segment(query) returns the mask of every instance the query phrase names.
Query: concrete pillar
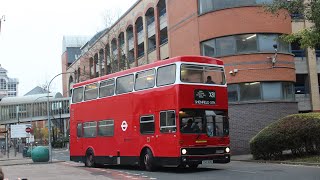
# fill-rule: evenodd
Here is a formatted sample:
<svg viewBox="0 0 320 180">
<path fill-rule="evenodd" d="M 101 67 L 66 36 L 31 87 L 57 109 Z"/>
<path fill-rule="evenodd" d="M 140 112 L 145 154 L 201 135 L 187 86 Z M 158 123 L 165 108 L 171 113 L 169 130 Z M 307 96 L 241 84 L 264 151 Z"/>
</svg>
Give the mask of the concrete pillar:
<svg viewBox="0 0 320 180">
<path fill-rule="evenodd" d="M 144 57 L 146 64 L 149 64 L 148 57 L 148 29 L 146 19 L 145 13 L 142 17 L 143 24 L 144 38 Z"/>
<path fill-rule="evenodd" d="M 138 65 L 138 59 L 137 61 L 138 53 L 138 39 L 137 35 L 136 26 L 134 22 L 133 29 L 134 43 L 134 53 L 135 67 L 139 66 Z"/>
<path fill-rule="evenodd" d="M 319 86 L 318 79 L 317 64 L 315 50 L 310 48 L 308 48 L 307 51 L 307 66 L 309 75 L 310 89 L 311 108 L 312 111 L 320 111 L 320 105 Z M 314 24 L 308 21 L 305 21 L 305 28 L 309 28 L 313 26 L 314 26 Z"/>
<path fill-rule="evenodd" d="M 99 70 L 99 76 L 102 76 L 103 75 L 102 68 L 102 60 L 103 62 L 104 55 L 100 53 L 100 51 L 99 49 L 98 56 Z"/>
<path fill-rule="evenodd" d="M 129 51 L 128 53 L 129 49 L 129 43 L 127 37 L 127 29 L 125 29 L 124 34 L 124 46 L 125 50 L 124 48 L 125 58 L 125 69 L 129 69 L 130 67 L 129 60 L 129 56 L 128 58 L 129 54 Z"/>
<path fill-rule="evenodd" d="M 104 64 L 104 74 L 106 75 L 108 71 L 107 70 L 108 66 L 107 68 L 107 51 L 108 51 L 107 47 L 108 46 L 104 47 L 104 61 L 105 59 Z"/>
<path fill-rule="evenodd" d="M 156 46 L 156 50 L 157 60 L 160 60 L 160 22 L 159 15 L 158 6 L 156 6 L 154 10 L 155 16 L 155 30 Z"/>
<path fill-rule="evenodd" d="M 93 62 L 94 72 L 93 76 L 95 79 L 96 75 L 96 71 L 97 69 L 96 64 L 96 60 L 97 59 L 93 58 Z"/>
<path fill-rule="evenodd" d="M 320 111 L 320 103 L 319 88 L 318 77 L 317 66 L 315 50 L 310 48 L 308 48 L 307 51 L 307 64 L 309 76 L 310 88 L 311 107 L 312 111 Z"/>
</svg>

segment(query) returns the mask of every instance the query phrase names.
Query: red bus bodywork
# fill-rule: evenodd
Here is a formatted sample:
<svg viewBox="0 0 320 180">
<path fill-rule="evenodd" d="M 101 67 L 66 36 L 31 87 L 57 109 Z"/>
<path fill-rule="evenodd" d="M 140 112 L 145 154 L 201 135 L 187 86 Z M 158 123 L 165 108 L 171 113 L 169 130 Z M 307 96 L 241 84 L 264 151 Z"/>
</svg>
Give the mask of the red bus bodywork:
<svg viewBox="0 0 320 180">
<path fill-rule="evenodd" d="M 70 108 L 70 159 L 73 161 L 81 162 L 93 161 L 89 166 L 105 164 L 121 164 L 140 165 L 144 167 L 148 170 L 153 170 L 155 166 L 164 165 L 188 165 L 191 167 L 196 167 L 200 164 L 206 161 L 216 163 L 226 163 L 230 162 L 230 155 L 229 148 L 230 142 L 228 134 L 217 137 L 210 137 L 206 134 L 202 133 L 196 134 L 187 134 L 181 133 L 181 126 L 180 113 L 185 109 L 212 110 L 219 110 L 224 112 L 226 117 L 228 110 L 227 88 L 226 84 L 217 86 L 212 85 L 183 83 L 177 79 L 176 83 L 170 85 L 122 94 L 75 103 L 71 103 Z M 183 56 L 169 59 L 138 67 L 93 79 L 75 84 L 72 88 L 77 88 L 95 82 L 99 82 L 104 80 L 161 66 L 177 63 L 192 63 L 223 66 L 223 61 L 207 57 L 195 56 Z M 114 120 L 114 135 L 111 137 L 102 137 L 98 136 L 91 138 L 77 137 L 77 124 L 94 121 L 110 119 Z M 165 133 L 160 132 L 160 125 L 159 118 L 161 112 L 166 110 L 171 110 L 175 112 L 176 124 L 176 131 Z M 214 105 L 200 105 L 194 103 L 194 95 L 195 89 L 212 90 L 216 92 L 216 101 Z M 154 133 L 150 134 L 140 134 L 140 117 L 151 114 L 154 118 Z M 127 129 L 123 129 L 123 121 L 127 121 Z M 182 150 L 188 152 L 183 155 Z"/>
</svg>

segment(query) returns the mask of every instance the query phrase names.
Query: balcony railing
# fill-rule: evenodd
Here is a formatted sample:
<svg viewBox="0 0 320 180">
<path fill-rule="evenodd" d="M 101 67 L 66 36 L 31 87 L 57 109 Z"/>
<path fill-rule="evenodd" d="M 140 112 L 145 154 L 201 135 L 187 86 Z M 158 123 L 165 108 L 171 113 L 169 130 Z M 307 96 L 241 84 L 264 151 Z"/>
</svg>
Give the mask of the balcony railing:
<svg viewBox="0 0 320 180">
<path fill-rule="evenodd" d="M 133 33 L 128 33 L 127 38 L 129 41 L 132 37 L 133 39 Z"/>
<path fill-rule="evenodd" d="M 291 50 L 291 51 L 295 56 L 296 57 L 306 57 L 306 55 L 305 50 Z M 320 56 L 320 50 L 315 50 L 316 56 L 318 59 Z"/>
<path fill-rule="evenodd" d="M 142 25 L 138 27 L 137 28 L 137 33 L 139 34 L 143 29 L 143 25 Z"/>
<path fill-rule="evenodd" d="M 154 17 L 150 17 L 147 21 L 147 25 L 149 26 L 150 24 L 154 23 L 155 18 Z"/>
<path fill-rule="evenodd" d="M 160 17 L 164 15 L 165 13 L 166 15 L 166 8 L 162 9 L 159 13 L 159 15 Z"/>
</svg>

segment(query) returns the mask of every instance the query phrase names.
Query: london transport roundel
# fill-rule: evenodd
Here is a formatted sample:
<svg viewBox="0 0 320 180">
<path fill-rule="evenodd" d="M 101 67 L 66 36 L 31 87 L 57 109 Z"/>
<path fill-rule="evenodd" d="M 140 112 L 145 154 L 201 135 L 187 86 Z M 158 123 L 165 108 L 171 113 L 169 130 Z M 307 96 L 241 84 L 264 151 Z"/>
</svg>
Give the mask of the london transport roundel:
<svg viewBox="0 0 320 180">
<path fill-rule="evenodd" d="M 127 130 L 128 125 L 126 121 L 123 121 L 121 125 L 122 130 L 125 131 Z"/>
</svg>

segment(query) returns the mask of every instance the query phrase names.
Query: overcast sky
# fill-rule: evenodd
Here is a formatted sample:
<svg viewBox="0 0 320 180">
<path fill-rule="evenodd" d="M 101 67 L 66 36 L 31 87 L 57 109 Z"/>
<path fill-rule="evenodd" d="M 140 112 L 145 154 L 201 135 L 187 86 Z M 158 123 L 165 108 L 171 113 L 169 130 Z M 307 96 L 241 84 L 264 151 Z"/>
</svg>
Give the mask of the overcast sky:
<svg viewBox="0 0 320 180">
<path fill-rule="evenodd" d="M 1 22 L 0 43 L 0 65 L 7 70 L 10 78 L 19 78 L 19 96 L 23 95 L 35 87 L 42 85 L 51 80 L 57 74 L 62 72 L 61 60 L 62 50 L 62 40 L 64 35 L 85 35 L 92 36 L 97 32 L 104 28 L 104 15 L 107 10 L 121 15 L 137 1 L 135 0 L 46 0 L 0 0 L 0 16 L 5 15 L 5 22 Z M 51 83 L 50 90 L 58 91 L 62 93 L 62 76 L 59 76 Z"/>
</svg>

